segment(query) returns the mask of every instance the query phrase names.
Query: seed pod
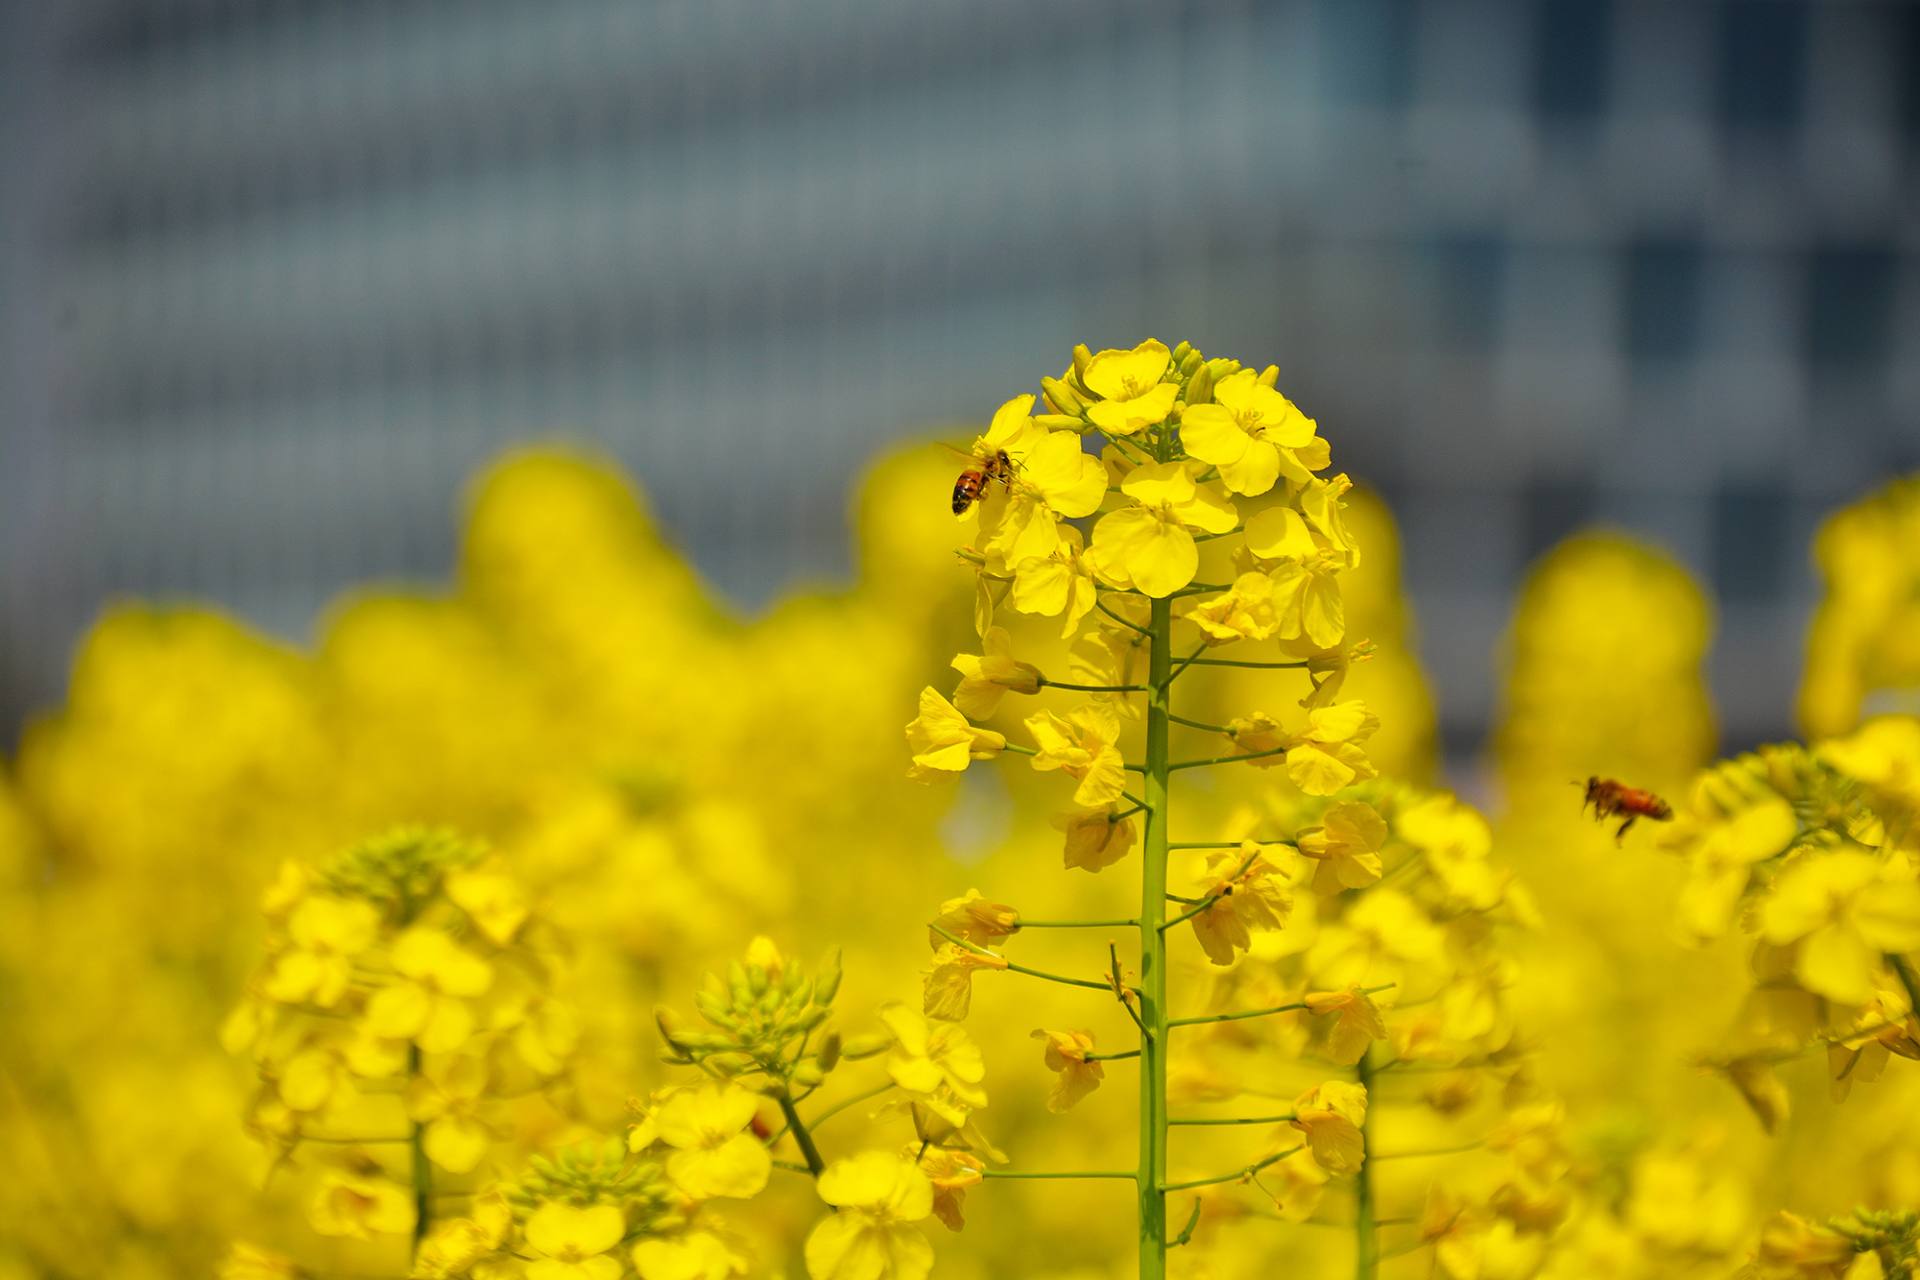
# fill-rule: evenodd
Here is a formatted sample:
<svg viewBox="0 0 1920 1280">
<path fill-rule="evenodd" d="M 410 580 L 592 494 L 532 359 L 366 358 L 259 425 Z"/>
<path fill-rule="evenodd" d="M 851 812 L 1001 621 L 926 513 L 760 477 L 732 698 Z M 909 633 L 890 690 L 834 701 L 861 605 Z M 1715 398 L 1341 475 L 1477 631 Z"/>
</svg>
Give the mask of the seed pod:
<svg viewBox="0 0 1920 1280">
<path fill-rule="evenodd" d="M 838 1030 L 829 1030 L 824 1035 L 816 1056 L 822 1072 L 830 1072 L 839 1062 L 842 1049 L 842 1039 Z"/>
</svg>

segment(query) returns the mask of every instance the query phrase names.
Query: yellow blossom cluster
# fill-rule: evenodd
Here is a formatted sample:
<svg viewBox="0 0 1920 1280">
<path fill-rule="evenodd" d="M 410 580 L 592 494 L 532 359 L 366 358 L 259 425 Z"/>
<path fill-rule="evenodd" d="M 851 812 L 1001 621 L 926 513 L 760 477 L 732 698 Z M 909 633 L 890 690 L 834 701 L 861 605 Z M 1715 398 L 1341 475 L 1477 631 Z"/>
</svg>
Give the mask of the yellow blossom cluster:
<svg viewBox="0 0 1920 1280">
<path fill-rule="evenodd" d="M 1855 728 L 1863 714 L 1894 712 L 1920 713 L 1920 475 L 1907 475 L 1829 517 L 1817 535 L 1813 556 L 1825 592 L 1810 626 L 1807 661 L 1798 700 L 1799 722 L 1812 739 L 1835 736 Z"/>
</svg>

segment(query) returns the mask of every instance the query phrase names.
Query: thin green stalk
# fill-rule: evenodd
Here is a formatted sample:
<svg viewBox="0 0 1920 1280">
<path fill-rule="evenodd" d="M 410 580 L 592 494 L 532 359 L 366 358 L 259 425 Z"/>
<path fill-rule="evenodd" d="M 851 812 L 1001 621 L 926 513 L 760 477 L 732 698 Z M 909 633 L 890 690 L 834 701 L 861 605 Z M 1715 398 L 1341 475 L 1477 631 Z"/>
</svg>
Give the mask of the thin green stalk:
<svg viewBox="0 0 1920 1280">
<path fill-rule="evenodd" d="M 1172 666 L 1170 600 L 1163 598 L 1151 601 L 1146 749 L 1145 800 L 1149 810 L 1144 843 L 1140 920 L 1141 982 L 1140 996 L 1141 1046 L 1138 1196 L 1140 1280 L 1164 1280 L 1168 1238 L 1164 1181 L 1167 1163 L 1167 1064 L 1165 898 L 1167 883 L 1170 775 L 1168 746 Z"/>
<path fill-rule="evenodd" d="M 1064 682 L 1042 677 L 1039 685 L 1044 688 L 1054 688 L 1078 692 L 1101 693 L 1119 693 L 1146 692 L 1146 686 L 1130 685 L 1090 685 Z"/>
<path fill-rule="evenodd" d="M 790 1093 L 783 1085 L 776 1097 L 790 1131 L 805 1160 L 808 1172 L 817 1179 L 826 1167 L 809 1131 L 800 1118 Z"/>
<path fill-rule="evenodd" d="M 1163 1193 L 1237 1181 L 1249 1178 L 1271 1165 L 1285 1159 L 1303 1149 L 1298 1145 L 1247 1166 L 1224 1174 L 1167 1184 L 1162 1187 Z"/>
<path fill-rule="evenodd" d="M 411 1174 L 416 1215 L 413 1228 L 410 1256 L 417 1259 L 420 1248 L 431 1227 L 433 1198 L 431 1168 L 424 1146 L 425 1124 L 417 1120 L 413 1122 L 409 1141 Z M 407 1071 L 409 1081 L 417 1079 L 421 1073 L 422 1052 L 416 1043 L 408 1048 Z"/>
<path fill-rule="evenodd" d="M 1195 665 L 1203 665 L 1263 669 L 1306 669 L 1310 664 L 1305 661 L 1286 661 L 1280 662 L 1196 657 L 1187 660 Z"/>
<path fill-rule="evenodd" d="M 1294 1002 L 1264 1008 L 1219 1014 L 1199 1015 L 1168 1020 L 1167 1026 L 1174 1027 L 1242 1020 L 1307 1009 L 1308 1005 L 1304 1002 Z M 1369 996 L 1393 988 L 1396 984 L 1389 983 L 1361 989 L 1361 994 Z"/>
<path fill-rule="evenodd" d="M 1034 920 L 1022 918 L 1017 925 L 1019 929 L 1038 928 L 1089 928 L 1112 927 L 1136 927 L 1139 923 L 1136 919 L 1096 920 L 1066 920 L 1062 921 Z"/>
<path fill-rule="evenodd" d="M 1086 1053 L 1084 1060 L 1090 1062 L 1123 1060 L 1141 1057 L 1141 1051 L 1137 1049 L 1104 1053 Z"/>
<path fill-rule="evenodd" d="M 1920 1015 L 1920 981 L 1904 957 L 1898 954 L 1888 953 L 1887 959 L 1903 986 L 1909 998 L 1911 1012 Z"/>
<path fill-rule="evenodd" d="M 1284 746 L 1256 752 L 1238 753 L 1222 756 L 1178 762 L 1165 766 L 1171 770 L 1180 770 L 1243 762 L 1283 754 L 1293 748 Z"/>
<path fill-rule="evenodd" d="M 1233 1117 L 1183 1117 L 1171 1118 L 1168 1123 L 1174 1126 L 1235 1126 L 1290 1122 L 1296 1117 L 1293 1112 L 1267 1116 Z"/>
<path fill-rule="evenodd" d="M 1111 990 L 1110 984 L 1104 982 L 1074 978 L 1011 962 L 998 953 L 952 934 L 937 924 L 930 923 L 929 928 L 956 945 L 979 954 L 990 956 L 1003 962 L 1005 970 L 1058 983 L 1103 991 Z"/>
<path fill-rule="evenodd" d="M 1378 1274 L 1379 1246 L 1375 1221 L 1374 1189 L 1372 1183 L 1371 1122 L 1375 1111 L 1373 1095 L 1373 1075 L 1370 1046 L 1356 1064 L 1357 1081 L 1368 1093 L 1366 1110 L 1360 1127 L 1362 1147 L 1361 1163 L 1354 1176 L 1356 1205 L 1355 1233 L 1356 1239 L 1356 1280 L 1375 1280 Z"/>
</svg>

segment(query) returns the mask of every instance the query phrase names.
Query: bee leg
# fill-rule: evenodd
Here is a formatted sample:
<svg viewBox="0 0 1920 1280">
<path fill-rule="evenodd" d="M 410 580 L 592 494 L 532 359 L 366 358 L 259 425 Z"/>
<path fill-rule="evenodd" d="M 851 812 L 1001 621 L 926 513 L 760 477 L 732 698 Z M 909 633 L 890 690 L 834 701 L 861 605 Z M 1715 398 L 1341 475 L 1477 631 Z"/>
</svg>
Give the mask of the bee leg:
<svg viewBox="0 0 1920 1280">
<path fill-rule="evenodd" d="M 1616 844 L 1620 844 L 1623 840 L 1625 833 L 1634 823 L 1638 819 L 1638 814 L 1630 814 L 1617 830 L 1616 835 Z"/>
</svg>

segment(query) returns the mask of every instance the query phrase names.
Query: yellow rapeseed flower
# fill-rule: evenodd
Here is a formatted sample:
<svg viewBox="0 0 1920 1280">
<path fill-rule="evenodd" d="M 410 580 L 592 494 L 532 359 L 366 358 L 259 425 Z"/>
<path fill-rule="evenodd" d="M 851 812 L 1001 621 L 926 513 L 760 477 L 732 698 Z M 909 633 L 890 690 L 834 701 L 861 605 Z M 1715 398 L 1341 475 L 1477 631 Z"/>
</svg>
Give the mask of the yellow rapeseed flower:
<svg viewBox="0 0 1920 1280">
<path fill-rule="evenodd" d="M 1058 1074 L 1047 1101 L 1048 1110 L 1057 1113 L 1064 1112 L 1097 1088 L 1105 1075 L 1102 1062 L 1089 1060 L 1087 1055 L 1095 1051 L 1095 1041 L 1091 1031 L 1059 1031 L 1034 1030 L 1032 1037 L 1045 1043 L 1044 1062 L 1047 1069 Z"/>
<path fill-rule="evenodd" d="M 1378 1009 L 1358 985 L 1339 992 L 1310 992 L 1304 997 L 1309 1012 L 1315 1015 L 1336 1014 L 1336 1021 L 1328 1037 L 1328 1054 L 1333 1061 L 1342 1065 L 1357 1063 L 1374 1040 L 1385 1039 L 1386 1029 Z"/>
<path fill-rule="evenodd" d="M 1120 729 L 1118 715 L 1109 705 L 1097 703 L 1080 706 L 1064 717 L 1050 711 L 1038 713 L 1024 721 L 1038 748 L 1030 763 L 1038 771 L 1060 770 L 1078 781 L 1073 800 L 1083 810 L 1107 806 L 1122 798 L 1125 791 L 1124 761 L 1117 744 Z"/>
<path fill-rule="evenodd" d="M 941 906 L 933 924 L 953 935 L 981 946 L 993 945 L 1012 935 L 1019 927 L 1019 913 L 1013 907 L 985 900 L 976 889 L 969 888 L 963 896 L 945 901 Z M 941 933 L 929 929 L 929 945 L 937 949 L 943 944 Z"/>
<path fill-rule="evenodd" d="M 1289 1123 L 1304 1134 L 1314 1160 L 1331 1175 L 1342 1175 L 1356 1171 L 1364 1160 L 1365 1146 L 1360 1126 L 1364 1123 L 1368 1104 L 1367 1091 L 1362 1085 L 1341 1081 L 1327 1081 L 1299 1095 L 1294 1104 L 1294 1119 Z"/>
<path fill-rule="evenodd" d="M 735 1084 L 717 1082 L 671 1092 L 654 1111 L 652 1119 L 659 1140 L 675 1150 L 666 1159 L 666 1172 L 680 1190 L 696 1200 L 724 1197 L 748 1199 L 765 1187 L 772 1165 L 768 1145 L 749 1129 L 759 1104 L 758 1096 Z"/>
<path fill-rule="evenodd" d="M 1197 939 L 1212 963 L 1231 966 L 1237 953 L 1250 947 L 1252 931 L 1274 931 L 1284 926 L 1293 903 L 1287 876 L 1265 856 L 1257 842 L 1245 841 L 1238 849 L 1209 851 L 1202 871 L 1200 896 L 1212 902 L 1193 916 L 1191 922 Z"/>
<path fill-rule="evenodd" d="M 953 776 L 965 770 L 972 761 L 991 759 L 1006 746 L 1006 737 L 994 731 L 973 726 L 964 715 L 931 686 L 922 690 L 919 702 L 919 715 L 906 726 L 906 736 L 913 754 L 908 776 L 920 781 Z"/>
<path fill-rule="evenodd" d="M 882 1007 L 880 1017 L 895 1039 L 887 1061 L 888 1075 L 901 1089 L 951 1125 L 963 1125 L 970 1110 L 987 1106 L 987 1095 L 981 1084 L 985 1075 L 984 1061 L 977 1046 L 957 1023 L 933 1021 L 897 1002 Z"/>
<path fill-rule="evenodd" d="M 376 992 L 367 1004 L 366 1027 L 372 1034 L 387 1040 L 411 1040 L 429 1053 L 448 1052 L 461 1046 L 473 1032 L 474 1016 L 467 1000 L 487 992 L 493 977 L 492 967 L 477 954 L 459 945 L 441 929 L 415 925 L 402 933 L 392 947 L 392 962 L 401 978 Z"/>
<path fill-rule="evenodd" d="M 1308 475 L 1292 451 L 1306 448 L 1315 438 L 1317 425 L 1276 389 L 1262 383 L 1254 369 L 1243 369 L 1213 384 L 1213 402 L 1188 406 L 1181 419 L 1181 438 L 1188 454 L 1216 465 L 1228 489 L 1238 494 L 1259 495 L 1270 490 L 1285 470 L 1291 477 Z"/>
<path fill-rule="evenodd" d="M 1296 838 L 1299 853 L 1317 862 L 1314 883 L 1316 892 L 1333 893 L 1342 889 L 1361 888 L 1380 879 L 1384 867 L 1378 852 L 1387 836 L 1386 823 L 1371 806 L 1360 801 L 1333 805 L 1322 815 L 1322 824 L 1299 831 Z"/>
<path fill-rule="evenodd" d="M 979 970 L 1005 970 L 1008 962 L 1002 957 L 969 947 L 947 943 L 937 948 L 930 968 L 925 975 L 923 990 L 923 1006 L 926 1016 L 945 1022 L 962 1022 L 970 1011 L 972 975 Z"/>
<path fill-rule="evenodd" d="M 1081 379 L 1086 388 L 1103 399 L 1088 406 L 1085 415 L 1095 426 L 1112 435 L 1130 436 L 1164 421 L 1173 408 L 1179 391 L 1176 384 L 1161 381 L 1171 366 L 1171 353 L 1163 343 L 1149 338 L 1131 350 L 1108 349 L 1095 354 L 1086 366 Z"/>
<path fill-rule="evenodd" d="M 921 1232 L 911 1225 L 931 1214 L 934 1191 L 926 1175 L 911 1161 L 884 1151 L 868 1151 L 849 1159 L 833 1162 L 820 1176 L 817 1187 L 822 1199 L 840 1210 L 817 1224 L 805 1243 L 805 1262 L 810 1280 L 924 1280 L 932 1268 L 933 1250 Z"/>
<path fill-rule="evenodd" d="M 619 1260 L 609 1254 L 626 1233 L 626 1220 L 619 1206 L 603 1203 L 581 1206 L 555 1200 L 544 1202 L 527 1220 L 524 1231 L 527 1246 L 540 1256 L 526 1265 L 526 1280 L 617 1280 L 624 1270 Z"/>
<path fill-rule="evenodd" d="M 406 1190 L 375 1171 L 332 1166 L 323 1173 L 308 1212 L 308 1221 L 318 1234 L 366 1239 L 374 1235 L 404 1235 L 413 1229 L 415 1214 L 412 1199 Z"/>
<path fill-rule="evenodd" d="M 337 1003 L 350 984 L 354 958 L 368 950 L 378 937 L 379 917 L 374 908 L 367 902 L 322 895 L 307 898 L 291 911 L 287 927 L 292 946 L 275 959 L 262 987 L 269 999 L 288 1004 L 311 1003 L 328 1009 Z"/>
<path fill-rule="evenodd" d="M 1139 466 L 1122 481 L 1121 490 L 1135 502 L 1108 513 L 1095 525 L 1091 555 L 1096 572 L 1113 586 L 1134 588 L 1155 598 L 1168 596 L 1192 582 L 1198 567 L 1198 549 L 1191 528 L 1222 535 L 1238 526 L 1238 513 L 1214 482 L 1197 484 L 1187 463 L 1168 462 Z"/>
<path fill-rule="evenodd" d="M 641 1240 L 632 1247 L 631 1256 L 641 1280 L 726 1280 L 748 1274 L 750 1260 L 711 1231 L 693 1231 L 682 1235 Z"/>
<path fill-rule="evenodd" d="M 1920 949 L 1920 885 L 1865 852 L 1842 851 L 1827 855 L 1803 857 L 1780 874 L 1761 906 L 1761 931 L 1766 940 L 1776 945 L 1799 944 L 1793 973 L 1808 990 L 1844 1003 L 1860 1005 L 1872 999 L 1885 954 Z"/>
<path fill-rule="evenodd" d="M 1041 686 L 1041 673 L 1037 667 L 1014 658 L 1011 637 L 1003 627 L 988 627 L 982 638 L 984 655 L 960 654 L 953 659 L 951 666 L 963 676 L 953 695 L 952 704 L 971 721 L 986 719 L 994 714 L 1006 693 L 1035 694 Z"/>
</svg>

